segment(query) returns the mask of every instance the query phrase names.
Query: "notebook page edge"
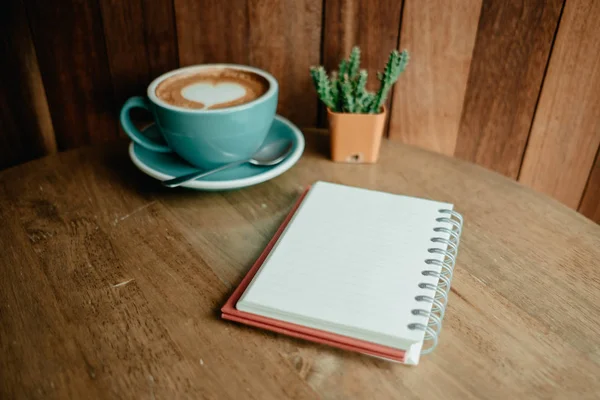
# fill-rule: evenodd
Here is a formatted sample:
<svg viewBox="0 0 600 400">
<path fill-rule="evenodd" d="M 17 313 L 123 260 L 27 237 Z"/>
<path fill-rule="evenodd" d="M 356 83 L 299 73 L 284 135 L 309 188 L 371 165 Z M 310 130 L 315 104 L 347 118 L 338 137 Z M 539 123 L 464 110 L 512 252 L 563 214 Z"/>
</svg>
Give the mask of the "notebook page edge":
<svg viewBox="0 0 600 400">
<path fill-rule="evenodd" d="M 419 343 L 418 341 L 406 339 L 358 328 L 345 326 L 321 319 L 283 312 L 271 307 L 266 307 L 247 300 L 244 304 L 241 304 L 236 308 L 241 311 L 261 316 L 286 322 L 332 333 L 377 344 L 386 346 L 401 350 L 406 350 Z"/>
</svg>

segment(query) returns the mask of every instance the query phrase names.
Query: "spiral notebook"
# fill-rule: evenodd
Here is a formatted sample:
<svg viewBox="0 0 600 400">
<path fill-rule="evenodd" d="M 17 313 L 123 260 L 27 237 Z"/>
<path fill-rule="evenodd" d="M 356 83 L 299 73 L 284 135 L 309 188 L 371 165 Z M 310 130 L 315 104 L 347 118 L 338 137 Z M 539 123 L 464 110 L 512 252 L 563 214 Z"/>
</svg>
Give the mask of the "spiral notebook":
<svg viewBox="0 0 600 400">
<path fill-rule="evenodd" d="M 302 195 L 267 247 L 222 309 L 223 318 L 309 340 L 408 364 L 417 364 L 421 355 L 432 351 L 437 345 L 448 297 L 462 228 L 462 217 L 454 210 L 452 204 L 317 181 Z"/>
</svg>

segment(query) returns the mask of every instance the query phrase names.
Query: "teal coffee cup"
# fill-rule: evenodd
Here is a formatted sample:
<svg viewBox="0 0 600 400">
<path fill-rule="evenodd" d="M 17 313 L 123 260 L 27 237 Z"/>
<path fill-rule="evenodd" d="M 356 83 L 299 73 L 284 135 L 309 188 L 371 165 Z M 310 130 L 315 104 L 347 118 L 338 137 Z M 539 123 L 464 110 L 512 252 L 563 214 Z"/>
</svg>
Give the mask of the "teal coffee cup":
<svg viewBox="0 0 600 400">
<path fill-rule="evenodd" d="M 247 66 L 228 64 L 208 64 L 181 68 L 167 73 L 157 78 L 148 86 L 147 97 L 132 97 L 125 102 L 120 113 L 120 122 L 127 135 L 137 144 L 149 150 L 159 152 L 173 152 L 194 166 L 204 169 L 210 169 L 228 163 L 248 159 L 260 148 L 268 133 L 275 116 L 278 98 L 278 83 L 272 75 L 259 69 Z M 236 74 L 251 79 L 250 83 L 262 85 L 259 97 L 240 104 L 246 93 L 258 93 L 238 87 L 231 81 L 215 79 L 194 84 L 193 78 L 198 75 L 220 73 L 219 70 L 235 78 Z M 146 136 L 134 126 L 130 118 L 129 111 L 134 108 L 142 108 L 151 112 L 164 141 L 160 141 Z M 168 80 L 162 87 L 182 77 L 191 77 L 188 86 L 184 80 L 180 91 L 176 86 L 173 92 L 175 100 L 157 95 L 157 89 L 162 82 Z M 208 108 L 220 102 L 222 108 Z M 189 108 L 189 104 L 198 107 L 209 105 L 202 108 Z"/>
</svg>

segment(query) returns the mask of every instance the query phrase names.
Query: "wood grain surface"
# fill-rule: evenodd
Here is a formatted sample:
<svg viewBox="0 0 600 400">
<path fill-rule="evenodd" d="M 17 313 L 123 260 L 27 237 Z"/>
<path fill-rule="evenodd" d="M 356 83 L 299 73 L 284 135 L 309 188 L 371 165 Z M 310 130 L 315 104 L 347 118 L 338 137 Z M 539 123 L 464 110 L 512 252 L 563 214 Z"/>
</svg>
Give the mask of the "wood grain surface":
<svg viewBox="0 0 600 400">
<path fill-rule="evenodd" d="M 149 69 L 148 53 L 146 49 L 144 31 L 144 15 L 141 1 L 99 0 L 103 24 L 107 55 L 114 95 L 113 113 L 117 115 L 121 107 L 129 97 L 145 95 L 145 89 L 152 78 Z"/>
<path fill-rule="evenodd" d="M 599 149 L 586 186 L 579 209 L 581 213 L 594 221 L 600 224 L 600 149 Z"/>
<path fill-rule="evenodd" d="M 449 155 L 454 154 L 463 104 L 482 3 L 482 0 L 461 0 L 453 3 L 453 7 L 447 7 L 448 3 L 442 0 L 405 0 L 404 5 L 399 49 L 408 49 L 411 55 L 410 65 L 394 89 L 394 102 L 390 118 L 389 137 L 403 142 Z"/>
<path fill-rule="evenodd" d="M 353 44 L 362 47 L 363 67 L 370 71 L 369 88 L 375 88 L 376 71 L 382 70 L 391 48 L 409 49 L 412 60 L 387 101 L 390 138 L 474 162 L 517 180 L 520 174 L 523 182 L 552 195 L 574 208 L 580 204 L 589 214 L 596 206 L 592 161 L 600 145 L 597 126 L 598 114 L 596 63 L 600 31 L 592 22 L 597 16 L 597 3 L 589 0 L 572 0 L 566 9 L 564 0 L 461 0 L 446 2 L 439 0 L 282 0 L 84 0 L 5 0 L 0 17 L 0 72 L 6 77 L 0 85 L 0 169 L 55 152 L 109 140 L 123 134 L 117 116 L 126 97 L 144 94 L 148 82 L 168 70 L 197 63 L 224 62 L 253 65 L 270 71 L 280 81 L 279 113 L 302 127 L 326 126 L 326 115 L 310 82 L 308 67 L 323 63 L 328 70 L 336 69 L 340 58 L 347 56 Z M 148 123 L 150 114 L 133 109 L 133 121 Z M 544 83 L 551 85 L 542 93 Z"/>
<path fill-rule="evenodd" d="M 379 86 L 376 77 L 376 71 L 382 71 L 391 51 L 397 48 L 400 29 L 400 20 L 403 1 L 395 0 L 375 0 L 367 2 L 351 0 L 328 0 L 324 2 L 325 8 L 324 24 L 323 28 L 322 63 L 328 71 L 337 70 L 341 59 L 348 57 L 353 46 L 358 45 L 361 49 L 361 67 L 369 72 L 369 78 L 367 86 L 370 90 L 376 90 Z M 321 112 L 321 125 L 326 126 L 326 113 Z M 391 97 L 387 103 L 389 109 Z"/>
<path fill-rule="evenodd" d="M 249 54 L 247 46 L 249 31 L 246 0 L 238 1 L 236 6 L 236 1 L 206 0 L 199 1 L 193 0 L 174 0 L 178 46 L 179 59 L 182 66 L 211 62 L 245 64 L 249 64 Z"/>
<path fill-rule="evenodd" d="M 143 0 L 142 2 L 145 45 L 148 60 L 150 76 L 154 78 L 179 66 L 177 39 L 177 35 L 175 23 L 174 0 Z"/>
<path fill-rule="evenodd" d="M 100 0 L 107 54 L 113 88 L 113 115 L 117 116 L 125 101 L 131 96 L 145 96 L 147 86 L 155 77 L 178 67 L 176 49 L 176 34 L 174 25 L 173 4 L 171 0 L 141 1 Z M 131 119 L 149 122 L 150 118 L 149 113 L 142 112 L 138 113 L 134 111 Z M 126 136 L 121 128 L 121 135 Z"/>
<path fill-rule="evenodd" d="M 484 0 L 476 40 L 456 147 L 455 155 L 499 172 L 515 179 L 518 175 L 549 55 L 564 0 L 536 0 L 526 1 L 516 0 L 502 1 Z"/>
<path fill-rule="evenodd" d="M 322 0 L 287 0 L 283 1 L 259 0 L 248 0 L 248 13 L 250 29 L 250 37 L 246 45 L 249 49 L 249 64 L 268 71 L 274 75 L 280 85 L 278 112 L 300 126 L 315 126 L 317 122 L 317 98 L 309 73 L 310 66 L 319 64 L 322 22 Z"/>
<path fill-rule="evenodd" d="M 226 63 L 247 64 L 267 70 L 274 75 L 280 84 L 278 113 L 303 126 L 315 126 L 317 118 L 317 99 L 308 73 L 310 65 L 319 64 L 321 34 L 322 2 L 318 0 L 285 1 L 255 0 L 233 1 L 215 1 L 175 0 L 175 4 L 180 62 L 183 66 L 204 63 Z"/>
<path fill-rule="evenodd" d="M 591 0 L 566 3 L 532 128 L 519 179 L 522 183 L 548 194 L 574 209 L 579 206 L 600 142 L 600 23 L 600 2 Z"/>
<path fill-rule="evenodd" d="M 89 143 L 95 143 L 113 139 L 118 135 L 114 104 L 100 9 L 96 1 L 61 0 L 60 2 L 51 2 L 43 0 L 25 0 L 27 12 L 55 132 L 58 150 L 76 147 Z"/>
<path fill-rule="evenodd" d="M 600 227 L 555 200 L 478 166 L 385 140 L 379 164 L 368 166 L 332 163 L 327 157 L 327 136 L 307 134 L 307 152 L 295 167 L 283 175 L 261 185 L 229 192 L 211 193 L 164 189 L 154 180 L 137 171 L 128 159 L 125 142 L 67 152 L 0 172 L 0 264 L 0 398 L 165 398 L 276 399 L 290 398 L 363 399 L 597 398 L 600 393 L 600 350 L 598 343 L 600 305 Z M 408 367 L 219 320 L 220 307 L 255 260 L 304 187 L 316 179 L 453 202 L 466 220 L 440 345 L 416 367 Z"/>
<path fill-rule="evenodd" d="M 24 5 L 21 0 L 14 0 L 7 3 L 0 14 L 0 54 L 2 58 L 0 65 L 0 73 L 2 77 L 0 84 L 0 169 L 28 160 L 56 152 L 56 145 L 53 127 L 38 64 L 37 58 L 32 40 Z"/>
</svg>

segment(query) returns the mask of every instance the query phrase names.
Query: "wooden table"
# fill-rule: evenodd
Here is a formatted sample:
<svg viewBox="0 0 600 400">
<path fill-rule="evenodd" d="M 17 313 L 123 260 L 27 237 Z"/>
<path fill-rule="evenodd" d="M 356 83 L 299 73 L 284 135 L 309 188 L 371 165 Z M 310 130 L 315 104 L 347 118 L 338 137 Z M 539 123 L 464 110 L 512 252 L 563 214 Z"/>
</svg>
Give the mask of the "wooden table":
<svg viewBox="0 0 600 400">
<path fill-rule="evenodd" d="M 69 152 L 32 162 L 0 173 L 0 398 L 176 398 L 244 399 L 325 398 L 332 399 L 467 398 L 597 398 L 600 394 L 600 227 L 555 201 L 480 167 L 395 143 L 384 142 L 380 163 L 374 166 L 335 164 L 327 160 L 327 137 L 309 133 L 306 153 L 296 167 L 270 182 L 242 190 L 220 193 L 167 190 L 135 169 L 127 158 L 125 142 Z M 466 221 L 447 313 L 439 347 L 416 367 L 407 367 L 226 322 L 219 318 L 219 309 L 271 237 L 301 190 L 317 179 L 454 202 Z"/>
</svg>

